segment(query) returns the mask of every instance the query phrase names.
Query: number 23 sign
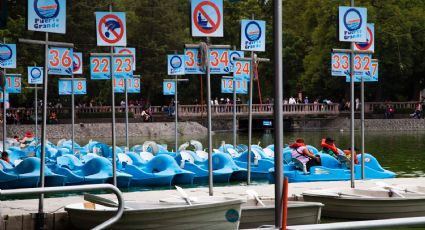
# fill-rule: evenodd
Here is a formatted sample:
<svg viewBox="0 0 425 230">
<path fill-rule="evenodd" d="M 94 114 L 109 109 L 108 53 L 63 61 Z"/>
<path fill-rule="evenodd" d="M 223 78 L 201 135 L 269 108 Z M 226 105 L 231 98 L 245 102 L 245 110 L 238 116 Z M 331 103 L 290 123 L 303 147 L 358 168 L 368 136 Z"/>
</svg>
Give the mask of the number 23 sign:
<svg viewBox="0 0 425 230">
<path fill-rule="evenodd" d="M 349 76 L 350 74 L 350 54 L 342 53 L 332 53 L 332 76 Z M 370 75 L 371 68 L 372 56 L 371 54 L 355 54 L 354 59 L 354 75 L 357 76 L 365 76 Z"/>
<path fill-rule="evenodd" d="M 72 49 L 51 47 L 48 52 L 48 74 L 59 75 L 72 75 L 73 71 L 73 51 Z"/>
<path fill-rule="evenodd" d="M 110 70 L 110 63 L 111 57 L 90 57 L 90 71 L 92 80 L 105 80 L 110 79 L 111 75 Z M 133 75 L 132 62 L 132 56 L 124 57 L 113 57 L 114 77 L 121 78 L 128 78 Z"/>
</svg>

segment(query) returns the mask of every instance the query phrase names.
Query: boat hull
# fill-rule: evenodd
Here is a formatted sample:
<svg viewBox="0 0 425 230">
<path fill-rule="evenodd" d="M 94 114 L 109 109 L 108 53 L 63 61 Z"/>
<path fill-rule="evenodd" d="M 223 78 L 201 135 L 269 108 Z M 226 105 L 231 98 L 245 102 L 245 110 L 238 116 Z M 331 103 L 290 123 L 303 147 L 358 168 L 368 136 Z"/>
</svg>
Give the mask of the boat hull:
<svg viewBox="0 0 425 230">
<path fill-rule="evenodd" d="M 321 213 L 322 208 L 324 204 L 313 202 L 288 201 L 288 206 L 287 225 L 293 225 L 316 224 L 320 223 Z M 274 205 L 270 204 L 265 207 L 244 205 L 242 208 L 242 214 L 240 224 L 240 229 L 256 228 L 263 225 L 269 225 L 273 226 L 275 224 L 274 222 L 275 210 Z"/>
<path fill-rule="evenodd" d="M 122 230 L 131 229 L 175 229 L 179 230 L 192 229 L 214 230 L 229 229 L 238 229 L 241 210 L 241 205 L 244 201 L 237 199 L 228 199 L 222 198 L 222 201 L 203 204 L 195 204 L 191 206 L 185 205 L 172 205 L 162 204 L 155 207 L 151 207 L 147 204 L 140 205 L 141 209 L 126 210 L 120 220 L 108 229 L 118 229 Z M 65 209 L 69 215 L 71 223 L 76 229 L 90 229 L 108 219 L 115 213 L 114 209 L 101 210 L 99 209 L 93 210 L 85 209 L 82 203 L 69 205 Z"/>
</svg>

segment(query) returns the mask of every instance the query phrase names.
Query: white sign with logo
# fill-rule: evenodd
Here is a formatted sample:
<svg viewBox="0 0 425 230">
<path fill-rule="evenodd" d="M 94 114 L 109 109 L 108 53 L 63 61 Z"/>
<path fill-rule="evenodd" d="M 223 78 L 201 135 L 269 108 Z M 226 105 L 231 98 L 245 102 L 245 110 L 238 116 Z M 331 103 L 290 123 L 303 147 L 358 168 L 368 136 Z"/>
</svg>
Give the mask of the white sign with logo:
<svg viewBox="0 0 425 230">
<path fill-rule="evenodd" d="M 343 7 L 339 7 L 339 41 L 344 42 L 367 42 L 367 8 Z"/>
<path fill-rule="evenodd" d="M 241 23 L 241 50 L 248 51 L 265 51 L 265 45 L 266 29 L 265 31 L 266 26 L 265 21 L 253 20 L 242 20 Z"/>
<path fill-rule="evenodd" d="M 32 67 L 28 67 L 28 84 L 43 84 L 43 67 L 38 67 L 34 66 Z"/>
</svg>

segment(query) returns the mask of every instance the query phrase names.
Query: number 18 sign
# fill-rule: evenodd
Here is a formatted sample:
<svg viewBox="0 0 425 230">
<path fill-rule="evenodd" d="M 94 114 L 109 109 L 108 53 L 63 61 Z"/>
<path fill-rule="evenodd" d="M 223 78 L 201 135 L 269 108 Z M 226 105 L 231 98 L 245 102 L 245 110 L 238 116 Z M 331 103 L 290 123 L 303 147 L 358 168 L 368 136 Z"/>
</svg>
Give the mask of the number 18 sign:
<svg viewBox="0 0 425 230">
<path fill-rule="evenodd" d="M 59 79 L 58 83 L 59 91 L 59 95 L 71 95 L 72 93 L 72 79 Z M 86 79 L 74 79 L 73 86 L 75 96 L 76 95 L 84 95 L 87 93 L 86 86 Z"/>
</svg>

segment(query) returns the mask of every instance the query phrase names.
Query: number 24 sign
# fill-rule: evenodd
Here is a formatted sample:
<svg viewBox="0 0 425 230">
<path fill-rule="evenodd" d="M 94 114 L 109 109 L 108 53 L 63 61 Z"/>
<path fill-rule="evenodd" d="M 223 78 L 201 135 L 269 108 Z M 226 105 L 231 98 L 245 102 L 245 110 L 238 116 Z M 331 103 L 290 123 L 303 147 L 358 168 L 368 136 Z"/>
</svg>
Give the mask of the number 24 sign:
<svg viewBox="0 0 425 230">
<path fill-rule="evenodd" d="M 73 51 L 72 49 L 51 47 L 48 52 L 48 74 L 59 75 L 72 75 L 73 71 Z"/>
<path fill-rule="evenodd" d="M 350 74 L 350 54 L 342 53 L 332 53 L 332 76 L 349 76 Z M 354 59 L 354 75 L 357 76 L 365 76 L 370 75 L 371 68 L 372 56 L 371 54 L 355 54 Z"/>
<path fill-rule="evenodd" d="M 110 79 L 111 75 L 110 70 L 110 63 L 111 57 L 90 57 L 90 71 L 92 80 L 105 80 Z M 133 75 L 132 62 L 132 56 L 125 56 L 123 57 L 113 57 L 114 77 L 121 78 L 128 78 Z"/>
</svg>

